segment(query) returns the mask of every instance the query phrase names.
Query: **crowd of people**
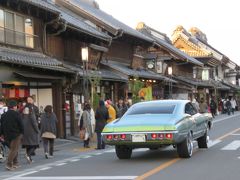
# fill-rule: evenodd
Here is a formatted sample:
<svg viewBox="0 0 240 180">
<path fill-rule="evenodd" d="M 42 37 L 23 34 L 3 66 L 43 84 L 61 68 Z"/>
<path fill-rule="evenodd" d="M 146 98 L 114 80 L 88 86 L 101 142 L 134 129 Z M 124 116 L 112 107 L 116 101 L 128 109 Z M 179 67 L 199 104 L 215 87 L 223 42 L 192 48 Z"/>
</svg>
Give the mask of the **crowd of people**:
<svg viewBox="0 0 240 180">
<path fill-rule="evenodd" d="M 223 99 L 219 99 L 219 100 L 217 103 L 214 99 L 214 97 L 213 96 L 210 100 L 209 105 L 207 103 L 204 99 L 205 98 L 201 98 L 199 103 L 194 97 L 192 101 L 192 102 L 196 109 L 201 113 L 205 113 L 209 112 L 211 113 L 213 118 L 216 116 L 217 112 L 224 114 L 226 113 L 229 115 L 234 114 L 235 111 L 238 110 L 238 104 L 235 98 L 231 97 Z"/>
<path fill-rule="evenodd" d="M 127 101 L 122 100 L 124 99 L 118 99 L 120 100 L 116 103 L 118 104 L 113 104 L 111 100 L 107 100 L 105 101 L 101 100 L 99 101 L 99 105 L 94 113 L 93 109 L 88 102 L 84 103 L 83 107 L 83 111 L 80 114 L 79 118 L 78 125 L 80 129 L 80 137 L 81 135 L 81 131 L 85 131 L 82 133 L 85 133 L 83 137 L 82 136 L 83 140 L 84 144 L 83 143 L 84 148 L 89 148 L 89 139 L 93 137 L 94 133 L 95 132 L 97 136 L 97 148 L 95 149 L 104 149 L 105 145 L 103 140 L 101 134 L 106 124 L 111 122 L 114 120 L 123 116 L 130 106 L 130 103 Z"/>
<path fill-rule="evenodd" d="M 28 163 L 32 163 L 33 161 L 32 156 L 36 155 L 35 154 L 35 150 L 39 147 L 40 139 L 42 139 L 44 150 L 44 154 L 46 159 L 53 157 L 54 140 L 56 137 L 57 128 L 56 127 L 57 119 L 54 113 L 51 105 L 47 105 L 44 109 L 44 112 L 40 112 L 37 106 L 35 106 L 33 98 L 30 96 L 26 98 L 26 102 L 19 104 L 14 100 L 10 100 L 7 104 L 2 100 L 0 100 L 0 136 L 4 141 L 9 148 L 8 156 L 6 164 L 6 169 L 11 171 L 16 169 L 20 167 L 18 159 L 18 154 L 19 148 L 22 144 L 22 148 L 26 149 L 25 157 Z"/>
</svg>

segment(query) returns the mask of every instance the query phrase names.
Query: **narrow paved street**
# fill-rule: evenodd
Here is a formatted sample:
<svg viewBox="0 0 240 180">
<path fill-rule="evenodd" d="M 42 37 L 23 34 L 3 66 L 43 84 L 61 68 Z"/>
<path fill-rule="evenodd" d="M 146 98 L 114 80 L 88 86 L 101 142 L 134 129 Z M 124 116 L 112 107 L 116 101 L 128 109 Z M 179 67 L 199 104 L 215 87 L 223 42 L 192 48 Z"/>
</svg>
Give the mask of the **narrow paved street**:
<svg viewBox="0 0 240 180">
<path fill-rule="evenodd" d="M 57 140 L 56 147 L 55 158 L 46 160 L 43 156 L 42 149 L 39 149 L 33 163 L 30 165 L 26 163 L 23 152 L 20 153 L 22 167 L 18 170 L 13 172 L 9 172 L 4 169 L 4 164 L 0 164 L 0 179 L 19 180 L 40 180 L 45 180 L 98 179 L 159 179 L 163 180 L 172 179 L 181 179 L 179 180 L 190 179 L 200 180 L 207 179 L 215 180 L 228 179 L 239 179 L 240 147 L 240 113 L 238 112 L 233 115 L 220 115 L 214 119 L 214 126 L 210 133 L 209 149 L 198 149 L 196 143 L 193 156 L 189 159 L 179 159 L 175 149 L 169 147 L 157 150 L 151 151 L 147 149 L 136 149 L 133 153 L 132 158 L 128 160 L 119 160 L 115 155 L 115 150 L 111 147 L 104 150 L 97 151 L 92 148 L 86 151 L 82 148 L 80 142 L 65 140 Z"/>
</svg>

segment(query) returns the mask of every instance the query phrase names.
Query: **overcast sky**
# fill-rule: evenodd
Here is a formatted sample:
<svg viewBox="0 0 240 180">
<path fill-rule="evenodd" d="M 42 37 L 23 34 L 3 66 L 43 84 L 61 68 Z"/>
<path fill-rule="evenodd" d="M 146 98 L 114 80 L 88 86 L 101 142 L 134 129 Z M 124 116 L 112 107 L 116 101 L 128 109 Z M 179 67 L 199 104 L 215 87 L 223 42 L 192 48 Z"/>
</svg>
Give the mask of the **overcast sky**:
<svg viewBox="0 0 240 180">
<path fill-rule="evenodd" d="M 240 50 L 239 46 L 240 40 L 240 22 L 238 17 L 240 17 L 240 8 L 238 0 L 163 0 L 96 0 L 99 4 L 100 8 L 104 11 L 133 28 L 135 28 L 138 22 L 143 22 L 147 25 L 161 32 L 166 33 L 170 38 L 173 31 L 177 25 L 182 25 L 187 31 L 192 27 L 198 27 L 202 32 L 206 34 L 209 44 L 227 56 L 233 61 L 240 65 Z"/>
</svg>

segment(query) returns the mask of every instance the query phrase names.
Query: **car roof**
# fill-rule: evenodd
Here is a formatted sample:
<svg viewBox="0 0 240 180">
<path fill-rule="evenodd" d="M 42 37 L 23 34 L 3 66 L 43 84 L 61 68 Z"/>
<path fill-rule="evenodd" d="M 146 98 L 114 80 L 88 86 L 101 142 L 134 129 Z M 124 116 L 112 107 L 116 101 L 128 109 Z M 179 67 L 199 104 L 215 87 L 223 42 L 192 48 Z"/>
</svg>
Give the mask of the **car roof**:
<svg viewBox="0 0 240 180">
<path fill-rule="evenodd" d="M 150 101 L 140 102 L 136 104 L 136 105 L 140 104 L 138 105 L 143 104 L 154 104 L 152 105 L 157 104 L 167 104 L 165 105 L 169 104 L 184 105 L 189 102 L 191 101 L 187 100 L 177 100 L 169 99 L 171 100 L 167 99 L 169 100 L 156 100 Z"/>
</svg>

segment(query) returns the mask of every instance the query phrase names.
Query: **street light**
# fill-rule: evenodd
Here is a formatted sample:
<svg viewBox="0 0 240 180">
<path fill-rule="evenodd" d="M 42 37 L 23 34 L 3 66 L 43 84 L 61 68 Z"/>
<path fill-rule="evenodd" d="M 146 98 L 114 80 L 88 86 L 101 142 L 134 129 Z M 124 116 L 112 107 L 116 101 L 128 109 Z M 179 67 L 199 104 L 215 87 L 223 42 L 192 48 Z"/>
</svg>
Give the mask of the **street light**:
<svg viewBox="0 0 240 180">
<path fill-rule="evenodd" d="M 168 68 L 168 75 L 170 76 L 169 87 L 169 99 L 172 99 L 172 68 L 170 65 Z"/>
<path fill-rule="evenodd" d="M 89 91 L 88 93 L 88 62 L 89 52 L 88 47 L 82 47 L 81 50 L 81 54 L 83 66 L 83 91 L 84 99 L 88 101 L 88 97 L 89 99 L 88 95 Z"/>
</svg>

